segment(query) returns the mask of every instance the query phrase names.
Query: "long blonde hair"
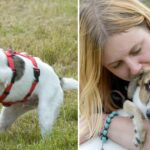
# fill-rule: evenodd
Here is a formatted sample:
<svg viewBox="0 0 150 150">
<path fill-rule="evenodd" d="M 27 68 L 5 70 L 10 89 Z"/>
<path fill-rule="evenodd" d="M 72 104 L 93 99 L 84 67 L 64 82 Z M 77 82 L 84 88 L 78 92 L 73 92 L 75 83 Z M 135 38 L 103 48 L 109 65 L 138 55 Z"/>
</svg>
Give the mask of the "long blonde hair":
<svg viewBox="0 0 150 150">
<path fill-rule="evenodd" d="M 127 31 L 130 27 L 131 28 L 135 26 L 140 26 L 144 24 L 150 27 L 150 10 L 143 4 L 137 0 L 87 0 L 81 4 L 80 15 L 80 101 L 80 112 L 88 121 L 89 128 L 90 132 L 89 137 L 97 133 L 101 126 L 102 117 L 101 116 L 102 112 L 110 112 L 118 108 L 113 102 L 110 95 L 110 73 L 102 66 L 103 52 L 105 43 L 108 38 L 109 37 L 115 34 Z M 79 131 L 82 132 L 82 130 Z"/>
</svg>

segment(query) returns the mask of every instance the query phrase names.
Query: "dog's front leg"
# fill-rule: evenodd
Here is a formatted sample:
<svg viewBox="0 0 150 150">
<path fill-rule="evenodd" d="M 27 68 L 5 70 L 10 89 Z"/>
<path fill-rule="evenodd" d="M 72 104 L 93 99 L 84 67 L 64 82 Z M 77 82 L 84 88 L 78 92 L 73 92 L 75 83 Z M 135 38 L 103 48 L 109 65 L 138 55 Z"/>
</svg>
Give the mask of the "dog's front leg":
<svg viewBox="0 0 150 150">
<path fill-rule="evenodd" d="M 135 135 L 134 138 L 134 143 L 136 147 L 140 150 L 141 150 L 141 148 L 145 140 L 146 134 L 146 132 L 144 128 L 143 119 L 141 118 L 143 118 L 142 114 L 137 107 L 133 102 L 127 100 L 127 102 L 126 100 L 123 106 L 123 108 L 132 118 L 132 119 L 134 126 L 135 129 L 134 130 Z"/>
</svg>

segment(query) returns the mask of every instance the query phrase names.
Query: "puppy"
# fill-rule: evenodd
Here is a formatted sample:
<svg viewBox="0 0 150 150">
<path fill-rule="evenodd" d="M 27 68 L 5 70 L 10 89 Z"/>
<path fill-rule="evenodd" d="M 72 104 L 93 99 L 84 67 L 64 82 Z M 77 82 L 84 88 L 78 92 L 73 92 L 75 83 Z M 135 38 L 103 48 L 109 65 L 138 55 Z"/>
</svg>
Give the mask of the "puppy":
<svg viewBox="0 0 150 150">
<path fill-rule="evenodd" d="M 55 118 L 57 117 L 58 111 L 63 101 L 63 90 L 76 89 L 78 88 L 78 82 L 71 78 L 59 78 L 54 71 L 52 67 L 45 63 L 41 60 L 39 58 L 30 56 L 24 53 L 20 53 L 11 51 L 12 50 L 5 51 L 2 49 L 0 49 L 0 101 L 4 106 L 1 111 L 0 116 L 0 132 L 4 131 L 21 115 L 28 111 L 37 107 L 38 114 L 39 118 L 39 122 L 41 133 L 43 137 L 50 134 Z"/>
<path fill-rule="evenodd" d="M 143 122 L 143 118 L 150 120 L 150 67 L 149 69 L 148 67 L 143 69 L 142 73 L 141 73 L 130 82 L 128 90 L 128 97 L 132 99 L 133 101 L 134 102 L 126 101 L 124 104 L 124 109 L 131 117 L 133 121 L 134 125 L 134 130 L 135 134 L 134 141 L 135 146 L 139 149 L 141 149 L 146 137 L 146 131 L 144 128 Z"/>
<path fill-rule="evenodd" d="M 142 72 L 140 74 L 130 81 L 128 88 L 128 98 L 132 99 L 132 102 L 127 100 L 124 104 L 123 107 L 123 109 L 118 111 L 119 115 L 122 116 L 130 116 L 132 119 L 134 126 L 134 133 L 135 131 L 134 139 L 134 143 L 137 148 L 137 150 L 141 150 L 143 145 L 146 138 L 146 130 L 144 129 L 143 118 L 150 120 L 150 68 L 144 68 Z M 82 150 L 98 150 L 102 147 L 102 143 L 100 139 L 100 137 L 95 137 L 87 142 L 81 145 L 80 145 L 79 149 Z M 116 143 L 115 143 L 109 139 L 103 146 L 103 149 L 106 150 L 124 150 L 126 149 L 122 147 Z"/>
</svg>

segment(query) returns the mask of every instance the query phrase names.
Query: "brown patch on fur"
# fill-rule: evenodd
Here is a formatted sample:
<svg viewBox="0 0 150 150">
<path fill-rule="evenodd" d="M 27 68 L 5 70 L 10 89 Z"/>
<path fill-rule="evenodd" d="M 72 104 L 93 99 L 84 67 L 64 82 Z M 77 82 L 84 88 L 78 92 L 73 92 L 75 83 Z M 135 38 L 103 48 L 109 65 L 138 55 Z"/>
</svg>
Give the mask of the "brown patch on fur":
<svg viewBox="0 0 150 150">
<path fill-rule="evenodd" d="M 143 74 L 141 78 L 142 79 L 138 81 L 140 82 L 138 82 L 140 87 L 140 91 L 139 96 L 142 102 L 146 104 L 148 101 L 150 97 L 150 90 L 147 90 L 146 88 L 146 84 L 147 86 L 150 82 L 150 68 L 145 68 L 143 72 Z"/>
<path fill-rule="evenodd" d="M 133 95 L 138 85 L 139 87 L 140 85 L 140 91 L 139 96 L 142 102 L 145 104 L 147 103 L 150 97 L 150 85 L 149 87 L 150 81 L 150 67 L 147 67 L 143 69 L 141 73 L 134 78 L 133 78 L 129 84 L 128 89 L 128 98 L 131 98 L 132 100 L 133 96 Z"/>
</svg>

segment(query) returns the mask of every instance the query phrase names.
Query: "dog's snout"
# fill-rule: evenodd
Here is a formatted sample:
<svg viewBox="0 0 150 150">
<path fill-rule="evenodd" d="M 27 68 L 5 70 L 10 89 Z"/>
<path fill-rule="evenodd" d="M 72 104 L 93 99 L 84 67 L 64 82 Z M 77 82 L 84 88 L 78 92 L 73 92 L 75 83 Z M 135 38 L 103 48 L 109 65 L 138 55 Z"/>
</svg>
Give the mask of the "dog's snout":
<svg viewBox="0 0 150 150">
<path fill-rule="evenodd" d="M 150 109 L 149 109 L 146 111 L 146 115 L 149 120 L 150 118 Z"/>
</svg>

